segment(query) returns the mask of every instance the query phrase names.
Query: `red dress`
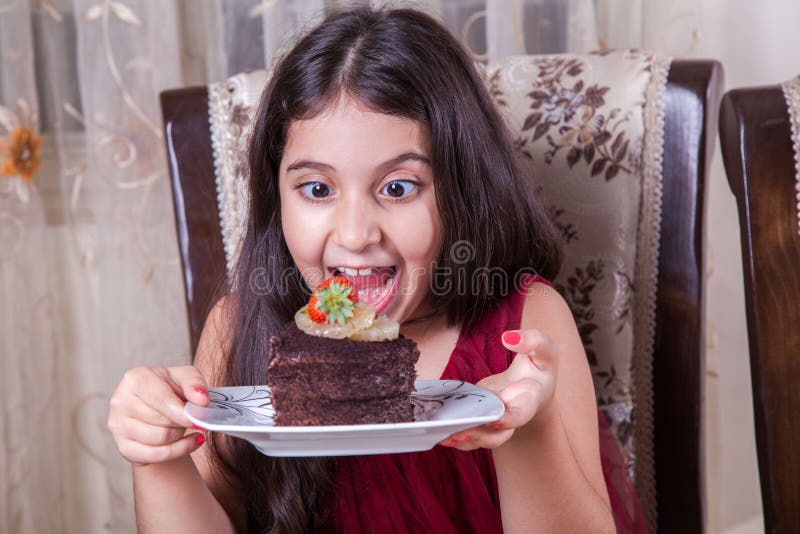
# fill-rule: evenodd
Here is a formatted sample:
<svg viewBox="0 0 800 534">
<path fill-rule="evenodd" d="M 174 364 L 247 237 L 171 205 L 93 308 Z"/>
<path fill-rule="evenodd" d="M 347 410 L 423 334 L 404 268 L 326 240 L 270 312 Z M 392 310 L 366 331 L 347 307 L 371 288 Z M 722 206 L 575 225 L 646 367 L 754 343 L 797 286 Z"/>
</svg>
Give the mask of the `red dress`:
<svg viewBox="0 0 800 534">
<path fill-rule="evenodd" d="M 497 481 L 491 451 L 483 448 L 467 452 L 437 445 L 431 450 L 422 452 L 339 458 L 332 514 L 332 531 L 350 534 L 406 532 L 467 533 L 501 533 L 502 529 Z M 524 293 L 513 293 L 506 298 L 475 327 L 461 333 L 441 378 L 463 380 L 473 384 L 490 375 L 502 372 L 510 365 L 513 353 L 501 345 L 500 338 L 504 331 L 519 329 Z M 635 496 L 635 490 L 624 466 L 618 445 L 602 415 L 598 412 L 600 423 L 600 443 L 602 462 L 618 532 L 623 533 L 646 532 L 646 526 Z M 548 283 L 539 277 L 528 280 Z"/>
</svg>

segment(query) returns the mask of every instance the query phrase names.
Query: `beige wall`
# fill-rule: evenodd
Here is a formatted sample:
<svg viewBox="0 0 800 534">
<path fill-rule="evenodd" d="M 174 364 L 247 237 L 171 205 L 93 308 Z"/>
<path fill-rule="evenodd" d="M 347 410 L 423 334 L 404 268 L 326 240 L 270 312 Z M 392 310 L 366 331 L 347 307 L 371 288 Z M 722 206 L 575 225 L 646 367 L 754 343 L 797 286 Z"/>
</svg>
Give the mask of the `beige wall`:
<svg viewBox="0 0 800 534">
<path fill-rule="evenodd" d="M 708 195 L 708 234 L 707 338 L 708 342 L 705 409 L 706 439 L 708 531 L 712 533 L 746 534 L 763 532 L 762 512 L 756 460 L 742 276 L 741 252 L 737 209 L 726 179 L 717 143 L 712 165 Z M 693 57 L 715 58 L 723 63 L 727 90 L 738 87 L 775 84 L 800 74 L 800 35 L 796 26 L 800 19 L 800 3 L 796 0 L 702 0 L 699 39 L 689 53 Z"/>
</svg>

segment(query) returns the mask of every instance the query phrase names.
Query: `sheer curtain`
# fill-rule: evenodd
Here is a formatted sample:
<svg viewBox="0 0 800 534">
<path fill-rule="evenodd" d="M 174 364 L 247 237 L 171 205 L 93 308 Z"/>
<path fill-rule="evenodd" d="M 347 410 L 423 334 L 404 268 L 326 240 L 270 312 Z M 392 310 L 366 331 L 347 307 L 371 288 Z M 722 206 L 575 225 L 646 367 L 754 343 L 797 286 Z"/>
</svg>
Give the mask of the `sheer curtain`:
<svg viewBox="0 0 800 534">
<path fill-rule="evenodd" d="M 354 3 L 325 0 L 0 0 L 0 138 L 3 142 L 0 182 L 0 396 L 2 411 L 0 422 L 0 532 L 135 532 L 129 465 L 119 457 L 105 427 L 108 397 L 126 369 L 136 365 L 175 365 L 189 362 L 187 327 L 158 100 L 160 90 L 215 81 L 245 69 L 267 67 L 302 31 L 336 6 Z M 604 45 L 642 44 L 642 18 L 626 22 L 626 42 L 616 43 L 621 3 L 586 0 L 431 0 L 390 4 L 416 6 L 440 17 L 480 60 L 525 53 L 584 52 Z"/>
</svg>

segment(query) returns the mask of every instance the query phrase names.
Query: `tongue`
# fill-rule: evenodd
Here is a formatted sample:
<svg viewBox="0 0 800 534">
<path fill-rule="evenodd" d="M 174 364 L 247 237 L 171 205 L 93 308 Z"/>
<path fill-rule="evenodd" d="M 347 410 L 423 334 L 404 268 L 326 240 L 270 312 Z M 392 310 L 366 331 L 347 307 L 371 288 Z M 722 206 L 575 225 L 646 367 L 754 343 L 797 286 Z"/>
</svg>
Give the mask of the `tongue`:
<svg viewBox="0 0 800 534">
<path fill-rule="evenodd" d="M 372 269 L 372 273 L 369 275 L 343 275 L 354 284 L 357 290 L 363 290 L 382 287 L 385 285 L 389 277 L 393 274 L 394 270 L 390 267 L 384 268 Z"/>
</svg>

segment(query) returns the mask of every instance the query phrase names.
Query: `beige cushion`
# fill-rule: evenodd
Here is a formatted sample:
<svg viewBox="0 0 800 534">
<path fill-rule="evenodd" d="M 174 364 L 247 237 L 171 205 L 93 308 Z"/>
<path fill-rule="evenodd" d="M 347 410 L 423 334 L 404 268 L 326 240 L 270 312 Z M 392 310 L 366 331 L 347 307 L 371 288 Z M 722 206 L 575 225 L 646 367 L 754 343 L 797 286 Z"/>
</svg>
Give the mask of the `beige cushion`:
<svg viewBox="0 0 800 534">
<path fill-rule="evenodd" d="M 554 284 L 571 306 L 591 365 L 600 409 L 606 414 L 631 470 L 646 514 L 654 518 L 655 494 L 652 433 L 652 361 L 660 216 L 661 168 L 663 146 L 664 96 L 669 60 L 643 51 L 618 51 L 584 55 L 519 56 L 488 64 L 482 72 L 492 95 L 511 128 L 522 160 L 566 241 L 566 263 Z M 229 269 L 236 256 L 246 214 L 246 170 L 242 164 L 249 124 L 268 73 L 256 70 L 209 86 L 209 106 L 223 238 Z"/>
<path fill-rule="evenodd" d="M 652 428 L 652 362 L 660 217 L 664 114 L 664 94 L 669 61 L 646 52 L 630 50 L 578 55 L 518 56 L 487 65 L 486 76 L 493 97 L 514 133 L 520 156 L 567 243 L 565 264 L 554 284 L 571 306 L 593 373 L 598 403 L 608 418 L 636 482 L 646 513 L 655 509 Z"/>
</svg>

